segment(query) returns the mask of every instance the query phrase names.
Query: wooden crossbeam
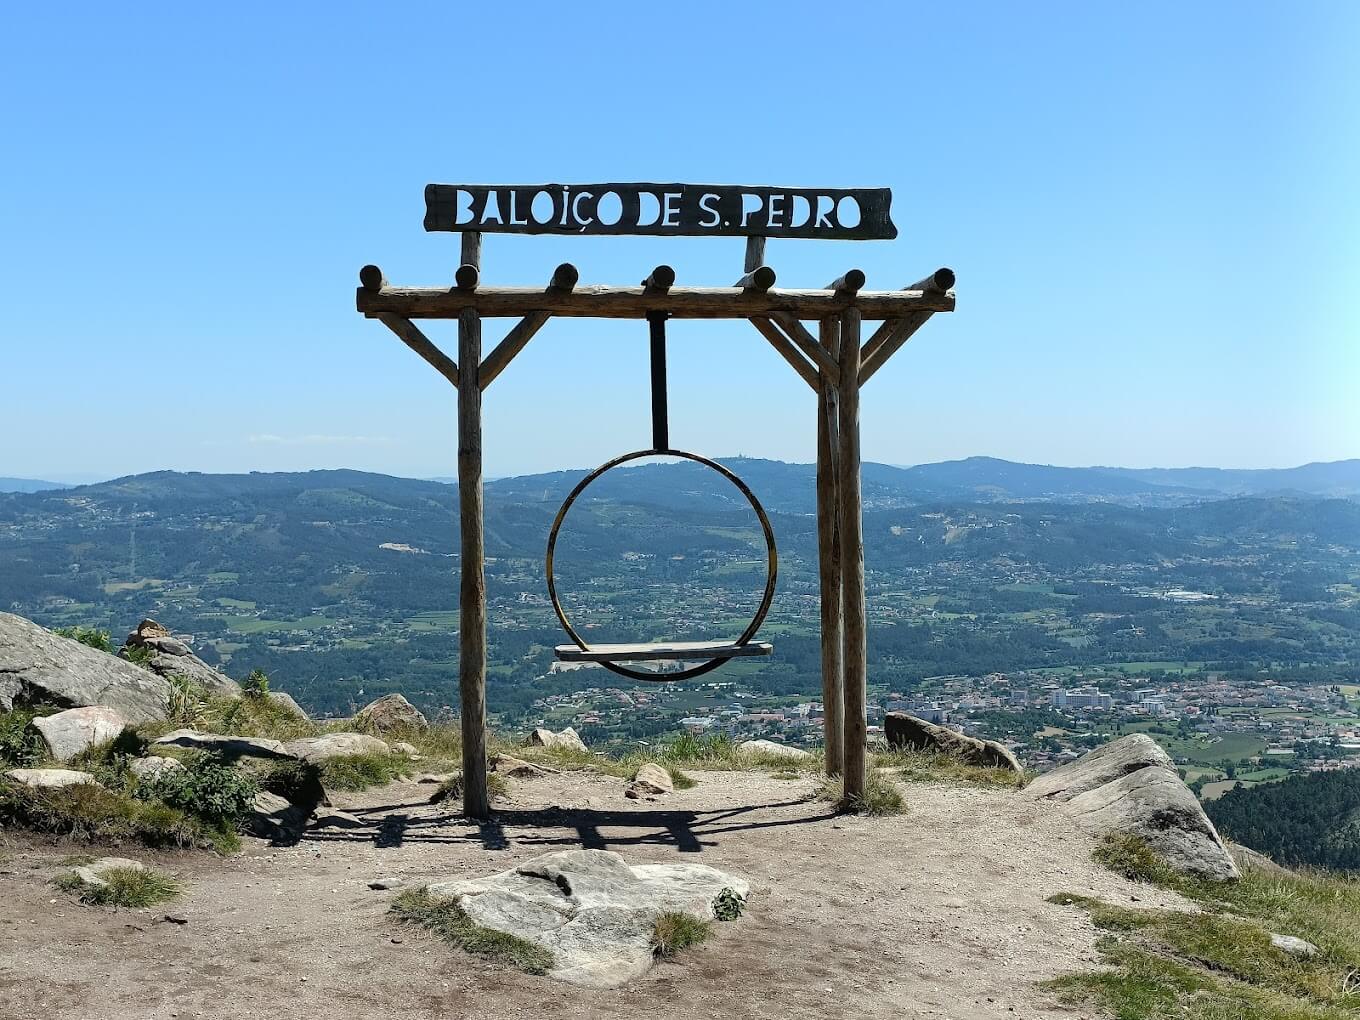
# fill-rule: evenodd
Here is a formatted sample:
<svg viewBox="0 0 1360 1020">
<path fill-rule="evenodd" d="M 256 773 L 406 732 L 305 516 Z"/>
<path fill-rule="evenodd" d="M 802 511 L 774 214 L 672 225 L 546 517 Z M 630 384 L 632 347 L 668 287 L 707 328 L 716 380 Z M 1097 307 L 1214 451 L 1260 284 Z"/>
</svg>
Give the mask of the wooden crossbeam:
<svg viewBox="0 0 1360 1020">
<path fill-rule="evenodd" d="M 955 298 L 949 293 L 916 291 L 858 292 L 819 290 L 675 287 L 662 291 L 645 287 L 585 286 L 563 293 L 544 288 L 478 286 L 476 290 L 386 287 L 374 290 L 360 287 L 356 300 L 358 310 L 372 317 L 384 312 L 410 318 L 457 318 L 463 310 L 475 310 L 482 317 L 521 317 L 537 310 L 570 317 L 643 318 L 650 312 L 664 312 L 674 318 L 765 318 L 782 312 L 801 320 L 819 320 L 854 307 L 863 319 L 879 320 L 898 317 L 914 311 L 953 311 Z"/>
<path fill-rule="evenodd" d="M 375 316 L 411 349 L 419 355 L 455 387 L 459 385 L 459 370 L 456 362 L 441 351 L 433 342 L 428 339 L 418 327 L 407 318 L 395 314 L 381 313 Z"/>
<path fill-rule="evenodd" d="M 750 321 L 775 349 L 815 391 L 819 388 L 818 369 L 808 362 L 781 330 L 769 319 L 754 316 Z"/>
<path fill-rule="evenodd" d="M 840 373 L 839 366 L 819 341 L 803 326 L 802 322 L 791 316 L 783 314 L 777 314 L 770 317 L 825 375 L 838 385 Z"/>
</svg>

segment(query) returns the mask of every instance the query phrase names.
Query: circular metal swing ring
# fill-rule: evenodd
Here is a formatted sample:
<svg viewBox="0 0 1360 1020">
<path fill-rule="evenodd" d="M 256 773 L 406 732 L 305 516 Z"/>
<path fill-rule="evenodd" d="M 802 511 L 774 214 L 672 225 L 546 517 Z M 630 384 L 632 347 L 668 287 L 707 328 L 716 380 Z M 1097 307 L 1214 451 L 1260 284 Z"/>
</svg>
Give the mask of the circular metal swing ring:
<svg viewBox="0 0 1360 1020">
<path fill-rule="evenodd" d="M 767 553 L 767 579 L 759 606 L 754 617 L 733 644 L 740 646 L 748 643 L 763 623 L 771 606 L 777 582 L 777 550 L 773 531 L 765 510 L 748 486 L 733 472 L 715 461 L 694 453 L 671 449 L 662 450 L 649 449 L 626 453 L 605 463 L 587 475 L 575 486 L 559 509 L 551 529 L 546 552 L 546 574 L 548 591 L 553 608 L 563 629 L 573 642 L 584 651 L 591 650 L 570 622 L 557 594 L 553 568 L 555 548 L 560 529 L 572 505 L 586 488 L 609 470 L 631 461 L 652 456 L 668 456 L 686 459 L 705 466 L 721 474 L 741 492 L 757 516 L 763 532 Z M 727 657 L 719 657 L 678 671 L 662 674 L 621 665 L 615 662 L 601 661 L 601 665 L 619 675 L 646 682 L 672 682 L 697 677 L 715 669 L 727 661 Z"/>
</svg>

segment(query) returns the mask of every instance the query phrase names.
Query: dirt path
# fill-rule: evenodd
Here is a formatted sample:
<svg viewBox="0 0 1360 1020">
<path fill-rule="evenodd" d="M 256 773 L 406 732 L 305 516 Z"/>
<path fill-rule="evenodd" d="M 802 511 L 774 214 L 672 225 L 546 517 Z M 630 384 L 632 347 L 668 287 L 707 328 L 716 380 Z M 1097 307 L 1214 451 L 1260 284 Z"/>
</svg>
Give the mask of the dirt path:
<svg viewBox="0 0 1360 1020">
<path fill-rule="evenodd" d="M 1074 891 L 1126 904 L 1179 905 L 1173 896 L 1126 883 L 1089 861 L 1090 842 L 1057 812 L 1013 792 L 918 784 L 908 788 L 909 814 L 885 819 L 834 818 L 810 795 L 813 783 L 750 773 L 695 773 L 700 785 L 653 802 L 626 800 L 619 779 L 578 773 L 519 783 L 492 823 L 480 827 L 424 802 L 431 787 L 402 784 L 337 798 L 337 805 L 363 818 L 363 828 L 313 830 L 295 847 L 273 848 L 252 839 L 243 854 L 231 859 L 126 852 L 182 876 L 189 890 L 170 910 L 189 918 L 184 926 L 163 921 L 164 909 L 147 912 L 84 908 L 46 884 L 62 854 L 78 848 L 27 844 L 0 833 L 0 997 L 0 1018 L 63 1020 L 402 1018 L 406 1020 L 521 1017 L 586 1018 L 836 1017 L 1063 1018 L 1088 1015 L 1059 1008 L 1034 982 L 1095 964 L 1094 931 L 1081 912 L 1044 903 L 1053 892 Z M 682 855 L 746 876 L 755 888 L 746 917 L 716 927 L 716 938 L 621 990 L 586 990 L 492 966 L 388 920 L 391 893 L 368 890 L 371 879 L 396 876 L 409 883 L 490 873 L 552 849 L 578 846 L 612 849 L 637 862 L 666 861 Z"/>
</svg>

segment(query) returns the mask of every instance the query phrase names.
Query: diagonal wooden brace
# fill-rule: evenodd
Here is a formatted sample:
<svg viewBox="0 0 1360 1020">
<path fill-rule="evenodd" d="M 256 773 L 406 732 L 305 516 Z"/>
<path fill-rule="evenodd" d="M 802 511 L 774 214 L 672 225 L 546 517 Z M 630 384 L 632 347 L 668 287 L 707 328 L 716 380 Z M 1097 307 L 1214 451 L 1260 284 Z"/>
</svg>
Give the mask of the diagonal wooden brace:
<svg viewBox="0 0 1360 1020">
<path fill-rule="evenodd" d="M 787 335 L 818 367 L 835 385 L 839 385 L 840 370 L 839 366 L 822 345 L 803 325 L 795 316 L 783 313 L 771 315 L 771 320 L 781 327 Z"/>
<path fill-rule="evenodd" d="M 526 316 L 510 330 L 500 344 L 485 357 L 480 367 L 479 376 L 479 387 L 484 391 L 523 349 L 537 332 L 548 320 L 552 314 L 548 312 L 532 312 Z"/>
<path fill-rule="evenodd" d="M 459 370 L 457 364 L 445 354 L 431 341 L 408 318 L 390 313 L 377 313 L 376 317 L 411 349 L 456 387 L 459 385 Z"/>
<path fill-rule="evenodd" d="M 819 390 L 819 377 L 817 368 L 808 362 L 780 329 L 767 318 L 755 317 L 749 319 L 757 329 L 785 359 L 814 391 Z"/>
<path fill-rule="evenodd" d="M 934 313 L 927 311 L 911 312 L 901 318 L 886 320 L 863 346 L 858 377 L 859 384 L 863 386 L 893 354 L 897 352 Z"/>
</svg>

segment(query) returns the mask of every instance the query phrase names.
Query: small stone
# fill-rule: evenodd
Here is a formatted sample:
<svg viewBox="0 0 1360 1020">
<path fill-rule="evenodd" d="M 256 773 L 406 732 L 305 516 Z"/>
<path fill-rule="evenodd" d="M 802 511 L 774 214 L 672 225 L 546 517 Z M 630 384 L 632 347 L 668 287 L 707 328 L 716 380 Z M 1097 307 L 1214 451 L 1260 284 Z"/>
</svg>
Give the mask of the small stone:
<svg viewBox="0 0 1360 1020">
<path fill-rule="evenodd" d="M 1271 933 L 1270 937 L 1272 945 L 1276 948 L 1297 957 L 1310 958 L 1316 955 L 1319 951 L 1317 946 L 1303 939 L 1293 936 Z"/>
<path fill-rule="evenodd" d="M 400 878 L 380 878 L 368 882 L 368 888 L 375 891 L 393 890 L 399 888 L 404 884 L 404 880 Z"/>
<path fill-rule="evenodd" d="M 395 753 L 401 754 L 410 757 L 419 757 L 419 750 L 413 745 L 405 741 L 399 741 L 391 744 L 391 750 Z"/>
<path fill-rule="evenodd" d="M 168 913 L 164 915 L 163 921 L 177 925 L 187 925 L 189 921 L 188 917 L 182 914 L 174 913 Z"/>
</svg>

